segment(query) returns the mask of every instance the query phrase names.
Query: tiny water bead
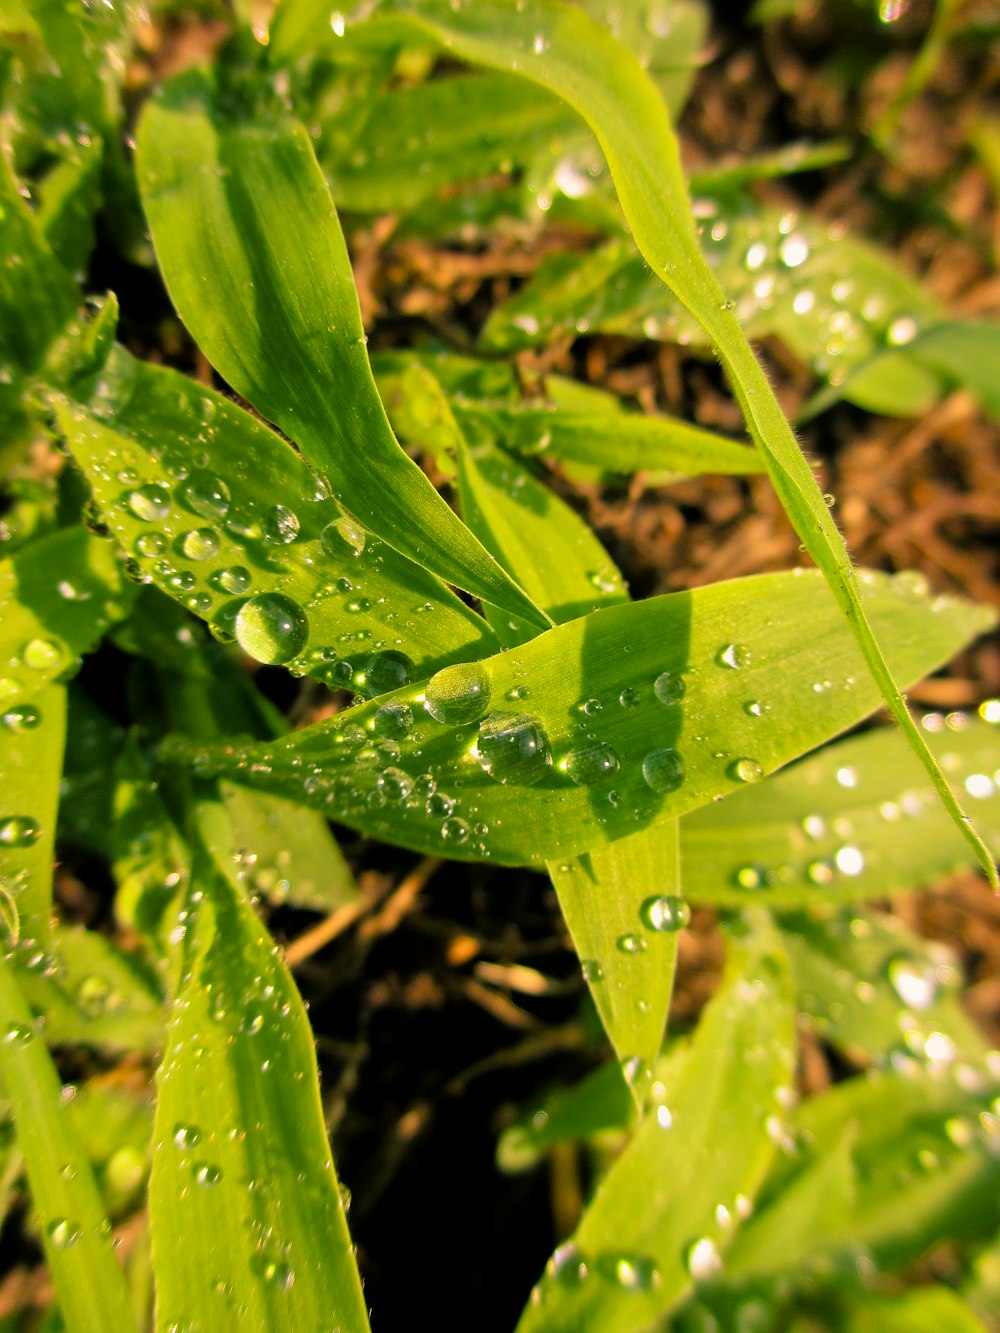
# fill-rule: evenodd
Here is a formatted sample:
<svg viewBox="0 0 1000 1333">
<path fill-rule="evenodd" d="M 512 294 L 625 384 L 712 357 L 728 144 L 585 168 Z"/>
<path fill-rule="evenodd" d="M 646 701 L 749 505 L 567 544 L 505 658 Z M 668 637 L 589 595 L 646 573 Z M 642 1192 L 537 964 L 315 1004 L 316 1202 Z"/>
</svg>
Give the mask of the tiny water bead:
<svg viewBox="0 0 1000 1333">
<path fill-rule="evenodd" d="M 256 660 L 269 665 L 283 664 L 297 656 L 305 646 L 309 635 L 308 620 L 298 603 L 281 594 L 265 593 L 249 599 L 240 607 L 233 624 L 236 639 L 242 649 Z"/>
<path fill-rule="evenodd" d="M 436 720 L 449 725 L 461 725 L 477 721 L 486 713 L 491 698 L 491 687 L 487 673 L 481 665 L 473 663 L 450 666 L 435 674 L 427 684 L 424 707 Z"/>
<path fill-rule="evenodd" d="M 649 929 L 659 932 L 674 933 L 686 927 L 690 923 L 691 911 L 689 905 L 682 897 L 675 895 L 659 895 L 645 900 L 640 909 L 641 918 Z"/>
<path fill-rule="evenodd" d="M 187 531 L 181 538 L 181 550 L 186 558 L 197 561 L 213 558 L 219 551 L 220 541 L 218 533 L 210 528 L 201 528 Z"/>
<path fill-rule="evenodd" d="M 342 516 L 334 520 L 323 529 L 320 539 L 321 548 L 325 554 L 335 559 L 343 556 L 348 549 L 354 557 L 361 556 L 366 542 L 366 531 L 352 519 L 346 516 Z"/>
<path fill-rule="evenodd" d="M 19 816 L 15 815 L 0 819 L 0 848 L 24 849 L 33 845 L 40 839 L 42 829 L 36 820 L 28 816 Z"/>
<path fill-rule="evenodd" d="M 741 757 L 730 764 L 727 769 L 728 775 L 733 779 L 745 783 L 751 784 L 760 782 L 764 776 L 764 769 L 757 760 L 747 757 Z"/>
<path fill-rule="evenodd" d="M 484 771 L 499 782 L 520 785 L 531 785 L 543 777 L 552 761 L 548 736 L 540 720 L 529 715 L 492 716 L 480 725 L 476 747 L 478 760 Z"/>
<path fill-rule="evenodd" d="M 238 595 L 247 592 L 253 580 L 250 571 L 242 566 L 230 566 L 216 571 L 211 575 L 210 582 L 218 590 L 231 594 Z"/>
<path fill-rule="evenodd" d="M 34 730 L 40 724 L 41 715 L 35 708 L 29 705 L 15 705 L 4 710 L 0 717 L 0 721 L 6 729 L 16 734 Z"/>
<path fill-rule="evenodd" d="M 171 504 L 170 495 L 166 487 L 158 483 L 151 483 L 134 490 L 128 494 L 126 502 L 129 509 L 135 517 L 143 521 L 152 522 L 162 521 L 169 513 Z"/>
<path fill-rule="evenodd" d="M 299 536 L 300 524 L 298 516 L 290 509 L 280 504 L 272 507 L 263 520 L 261 526 L 261 533 L 265 541 L 278 545 L 286 545 L 292 543 Z"/>
<path fill-rule="evenodd" d="M 679 703 L 684 696 L 686 688 L 685 682 L 680 672 L 670 671 L 664 671 L 654 681 L 654 694 L 660 703 L 666 706 L 671 706 Z"/>
<path fill-rule="evenodd" d="M 214 474 L 202 469 L 194 469 L 184 484 L 181 492 L 183 501 L 193 512 L 206 519 L 218 519 L 226 516 L 230 507 L 230 492 L 225 482 Z"/>
<path fill-rule="evenodd" d="M 364 670 L 364 687 L 367 694 L 372 697 L 398 689 L 409 683 L 413 670 L 414 664 L 408 656 L 395 650 L 388 650 L 374 654 L 367 660 Z"/>
<path fill-rule="evenodd" d="M 650 752 L 643 758 L 641 767 L 644 780 L 653 791 L 662 794 L 674 791 L 682 784 L 684 777 L 684 766 L 682 758 L 676 750 L 669 748 L 662 748 Z"/>
<path fill-rule="evenodd" d="M 620 760 L 613 748 L 604 742 L 596 744 L 568 753 L 561 765 L 569 778 L 577 785 L 590 787 L 611 779 L 620 769 Z"/>
<path fill-rule="evenodd" d="M 726 669 L 736 670 L 748 667 L 752 659 L 750 651 L 745 645 L 733 642 L 723 645 L 716 653 L 715 660 L 718 665 Z"/>
</svg>

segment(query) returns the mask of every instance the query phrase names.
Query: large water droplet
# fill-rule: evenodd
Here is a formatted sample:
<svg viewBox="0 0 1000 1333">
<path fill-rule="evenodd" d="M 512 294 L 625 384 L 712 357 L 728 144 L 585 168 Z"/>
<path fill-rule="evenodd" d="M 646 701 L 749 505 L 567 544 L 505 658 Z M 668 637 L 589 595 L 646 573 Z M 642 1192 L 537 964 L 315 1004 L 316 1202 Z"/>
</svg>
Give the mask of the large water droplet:
<svg viewBox="0 0 1000 1333">
<path fill-rule="evenodd" d="M 299 534 L 300 524 L 298 517 L 291 509 L 279 504 L 272 507 L 261 523 L 261 532 L 265 541 L 274 544 L 287 545 L 294 541 Z"/>
<path fill-rule="evenodd" d="M 323 552 L 333 558 L 342 558 L 347 548 L 354 557 L 360 556 L 364 549 L 366 538 L 366 531 L 352 519 L 347 516 L 342 516 L 334 520 L 323 529 L 320 540 Z"/>
<path fill-rule="evenodd" d="M 687 926 L 690 920 L 690 907 L 682 897 L 675 895 L 661 895 L 645 899 L 639 911 L 644 922 L 650 929 L 660 932 L 675 932 Z"/>
<path fill-rule="evenodd" d="M 301 608 L 295 601 L 281 594 L 265 593 L 251 598 L 242 605 L 234 621 L 235 637 L 243 650 L 260 662 L 273 665 L 288 662 L 302 651 L 308 639 L 308 620 Z"/>
<path fill-rule="evenodd" d="M 764 776 L 764 771 L 761 765 L 757 760 L 747 757 L 741 757 L 730 764 L 727 770 L 729 776 L 735 780 L 750 784 L 760 782 Z"/>
<path fill-rule="evenodd" d="M 40 638 L 35 638 L 25 643 L 21 654 L 25 665 L 35 670 L 53 670 L 58 668 L 64 660 L 64 653 L 62 648 L 55 640 Z"/>
<path fill-rule="evenodd" d="M 148 522 L 160 521 L 166 517 L 170 509 L 170 494 L 162 484 L 150 483 L 129 493 L 127 500 L 128 507 L 136 518 Z"/>
<path fill-rule="evenodd" d="M 579 750 L 572 751 L 566 755 L 562 767 L 573 782 L 582 786 L 592 786 L 611 779 L 620 769 L 620 760 L 611 746 L 605 743 L 598 743 Z"/>
<path fill-rule="evenodd" d="M 489 679 L 485 670 L 480 664 L 472 663 L 448 667 L 435 674 L 428 683 L 425 696 L 425 709 L 437 720 L 448 725 L 460 725 L 477 721 L 484 715 L 489 705 L 491 690 Z"/>
<path fill-rule="evenodd" d="M 749 666 L 751 661 L 751 654 L 749 649 L 744 645 L 737 643 L 728 643 L 718 650 L 715 660 L 718 665 L 728 669 L 740 669 Z"/>
<path fill-rule="evenodd" d="M 669 748 L 662 748 L 650 752 L 642 759 L 642 772 L 644 780 L 653 791 L 660 793 L 668 793 L 675 790 L 682 784 L 684 776 L 684 767 L 682 758 L 676 750 Z"/>
<path fill-rule="evenodd" d="M 684 696 L 686 688 L 685 682 L 680 672 L 670 671 L 665 671 L 655 678 L 654 685 L 654 692 L 660 703 L 666 706 L 676 705 Z"/>
<path fill-rule="evenodd" d="M 194 469 L 183 487 L 182 496 L 188 507 L 202 517 L 209 519 L 223 518 L 228 512 L 230 505 L 230 495 L 228 487 L 222 479 L 203 469 Z"/>
<path fill-rule="evenodd" d="M 521 785 L 531 785 L 543 777 L 551 763 L 551 752 L 547 734 L 540 720 L 527 715 L 493 716 L 480 725 L 477 742 L 477 757 L 482 768 L 492 777 L 500 782 Z"/>
<path fill-rule="evenodd" d="M 163 554 L 167 545 L 166 538 L 161 532 L 143 532 L 135 541 L 135 549 L 138 554 L 146 558 L 155 558 Z"/>
<path fill-rule="evenodd" d="M 413 725 L 413 713 L 409 706 L 404 703 L 394 701 L 384 705 L 377 710 L 374 720 L 374 728 L 377 734 L 390 739 L 400 740 L 408 734 Z"/>
<path fill-rule="evenodd" d="M 212 528 L 201 528 L 188 531 L 181 537 L 181 548 L 186 558 L 197 561 L 213 558 L 219 552 L 220 540 L 218 535 Z"/>
<path fill-rule="evenodd" d="M 252 579 L 250 571 L 242 566 L 232 566 L 215 571 L 211 577 L 210 581 L 214 587 L 221 591 L 236 595 L 247 592 L 251 585 Z"/>
<path fill-rule="evenodd" d="M 395 690 L 409 683 L 413 669 L 413 662 L 407 655 L 394 650 L 389 650 L 373 654 L 366 662 L 364 672 L 364 687 L 367 694 L 372 697 Z"/>
</svg>

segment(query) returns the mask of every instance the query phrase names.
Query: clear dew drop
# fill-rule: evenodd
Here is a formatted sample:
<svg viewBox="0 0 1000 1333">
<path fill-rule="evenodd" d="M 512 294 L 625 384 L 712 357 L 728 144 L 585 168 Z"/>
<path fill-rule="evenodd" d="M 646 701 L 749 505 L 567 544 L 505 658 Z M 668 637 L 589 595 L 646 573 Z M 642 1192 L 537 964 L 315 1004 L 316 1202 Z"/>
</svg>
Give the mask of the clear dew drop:
<svg viewBox="0 0 1000 1333">
<path fill-rule="evenodd" d="M 64 1218 L 60 1218 L 49 1223 L 46 1227 L 46 1234 L 51 1245 L 55 1250 L 64 1251 L 70 1249 L 78 1243 L 82 1236 L 82 1231 L 79 1225 Z"/>
<path fill-rule="evenodd" d="M 655 696 L 662 705 L 671 706 L 679 703 L 684 696 L 686 689 L 685 682 L 680 672 L 670 671 L 665 671 L 655 678 L 653 687 Z"/>
<path fill-rule="evenodd" d="M 7 708 L 0 716 L 0 722 L 8 730 L 16 734 L 31 731 L 38 727 L 41 721 L 41 715 L 35 708 L 29 705 L 17 705 Z"/>
<path fill-rule="evenodd" d="M 0 847 L 11 849 L 25 849 L 35 844 L 41 836 L 41 829 L 38 821 L 29 816 L 15 815 L 0 819 Z"/>
<path fill-rule="evenodd" d="M 213 573 L 210 579 L 211 584 L 218 590 L 234 595 L 246 593 L 251 586 L 252 578 L 250 571 L 245 566 L 231 566 L 217 570 Z"/>
<path fill-rule="evenodd" d="M 413 713 L 409 706 L 401 702 L 390 702 L 377 709 L 373 722 L 375 732 L 379 735 L 391 739 L 402 740 L 413 727 Z"/>
<path fill-rule="evenodd" d="M 461 817 L 453 816 L 444 820 L 441 826 L 441 837 L 444 842 L 451 845 L 462 845 L 467 841 L 470 835 L 469 825 Z"/>
<path fill-rule="evenodd" d="M 640 702 L 640 695 L 634 688 L 626 688 L 619 694 L 619 704 L 623 709 L 630 710 L 638 706 Z"/>
<path fill-rule="evenodd" d="M 706 1236 L 695 1241 L 687 1250 L 685 1261 L 688 1272 L 694 1282 L 698 1283 L 708 1281 L 720 1272 L 722 1265 L 720 1256 L 714 1241 Z"/>
<path fill-rule="evenodd" d="M 166 488 L 158 483 L 152 483 L 133 490 L 128 494 L 126 504 L 135 517 L 143 521 L 152 522 L 162 521 L 170 511 L 170 495 Z"/>
<path fill-rule="evenodd" d="M 218 552 L 220 544 L 219 534 L 212 529 L 207 527 L 188 531 L 181 537 L 181 549 L 185 557 L 191 560 L 198 561 L 214 558 Z"/>
<path fill-rule="evenodd" d="M 34 1039 L 34 1030 L 27 1025 L 16 1022 L 10 1022 L 3 1030 L 3 1041 L 5 1045 L 16 1047 L 25 1047 Z"/>
<path fill-rule="evenodd" d="M 568 753 L 561 765 L 567 775 L 576 785 L 590 787 L 612 779 L 620 771 L 620 761 L 618 755 L 610 745 L 602 742 Z"/>
<path fill-rule="evenodd" d="M 741 757 L 730 764 L 727 769 L 728 775 L 733 779 L 743 783 L 752 784 L 760 782 L 764 776 L 764 771 L 761 765 L 757 760 L 747 757 Z"/>
<path fill-rule="evenodd" d="M 65 659 L 65 655 L 61 646 L 52 639 L 34 638 L 27 642 L 21 650 L 21 655 L 25 665 L 34 670 L 43 670 L 47 671 L 58 669 Z"/>
<path fill-rule="evenodd" d="M 174 1128 L 173 1137 L 174 1144 L 178 1149 L 185 1151 L 197 1146 L 201 1139 L 201 1131 L 194 1125 L 176 1124 Z"/>
<path fill-rule="evenodd" d="M 615 1259 L 612 1272 L 615 1282 L 624 1292 L 647 1292 L 655 1289 L 660 1284 L 660 1276 L 652 1259 L 642 1255 L 629 1254 L 619 1256 Z"/>
<path fill-rule="evenodd" d="M 360 556 L 364 550 L 366 539 L 366 530 L 346 515 L 334 520 L 323 529 L 320 538 L 321 549 L 333 559 L 344 557 L 346 547 L 354 557 Z"/>
<path fill-rule="evenodd" d="M 225 517 L 230 507 L 230 492 L 225 482 L 214 474 L 202 469 L 194 469 L 182 487 L 182 497 L 185 503 L 193 512 L 206 519 L 219 519 Z"/>
<path fill-rule="evenodd" d="M 248 655 L 265 664 L 274 665 L 286 663 L 298 655 L 306 645 L 309 631 L 307 617 L 297 602 L 281 594 L 265 593 L 248 599 L 241 607 L 235 618 L 233 628 L 237 642 Z"/>
<path fill-rule="evenodd" d="M 478 721 L 486 712 L 491 698 L 491 686 L 485 669 L 479 664 L 460 664 L 443 669 L 433 676 L 426 687 L 424 707 L 435 720 L 450 725 L 462 725 Z"/>
<path fill-rule="evenodd" d="M 886 974 L 891 986 L 899 998 L 908 1008 L 923 1012 L 932 1007 L 938 997 L 939 983 L 933 969 L 924 965 L 920 965 L 911 958 L 901 955 L 889 960 L 886 967 Z"/>
<path fill-rule="evenodd" d="M 734 670 L 748 667 L 752 661 L 750 650 L 744 645 L 734 642 L 723 645 L 717 652 L 715 658 L 716 664 L 724 668 Z"/>
<path fill-rule="evenodd" d="M 645 900 L 640 909 L 640 915 L 645 925 L 653 931 L 671 933 L 677 932 L 689 924 L 691 914 L 689 905 L 681 896 L 668 894 L 651 897 Z"/>
<path fill-rule="evenodd" d="M 271 508 L 261 523 L 261 533 L 265 541 L 277 545 L 286 545 L 292 543 L 299 536 L 300 522 L 294 511 L 283 505 L 278 504 Z"/>
<path fill-rule="evenodd" d="M 548 735 L 540 720 L 532 716 L 521 715 L 494 715 L 480 724 L 476 746 L 476 754 L 480 765 L 489 776 L 502 783 L 526 786 L 538 782 L 549 769 L 552 759 Z"/>
<path fill-rule="evenodd" d="M 367 660 L 364 670 L 364 689 L 370 698 L 401 688 L 410 682 L 414 664 L 408 656 L 396 650 L 388 650 L 374 654 Z"/>
<path fill-rule="evenodd" d="M 393 803 L 405 800 L 412 793 L 414 783 L 411 777 L 403 771 L 394 767 L 386 767 L 378 776 L 376 780 L 376 787 L 385 800 Z"/>
<path fill-rule="evenodd" d="M 166 549 L 167 543 L 166 539 L 161 532 L 143 532 L 135 541 L 134 548 L 137 554 L 146 558 L 155 558 L 162 555 Z"/>
<path fill-rule="evenodd" d="M 578 1286 L 588 1277 L 588 1267 L 578 1247 L 571 1241 L 559 1246 L 553 1253 L 546 1266 L 546 1276 L 562 1286 Z"/>
<path fill-rule="evenodd" d="M 632 933 L 620 935 L 615 943 L 619 952 L 629 955 L 635 955 L 647 951 L 647 942 L 642 936 Z"/>
<path fill-rule="evenodd" d="M 662 794 L 674 791 L 682 784 L 684 777 L 684 767 L 682 758 L 676 750 L 669 748 L 662 748 L 647 753 L 643 759 L 641 767 L 644 780 L 653 791 Z"/>
<path fill-rule="evenodd" d="M 221 1182 L 223 1175 L 221 1168 L 214 1164 L 208 1163 L 200 1163 L 193 1167 L 194 1178 L 197 1184 L 204 1188 L 213 1188 Z"/>
<path fill-rule="evenodd" d="M 269 1262 L 264 1266 L 263 1273 L 265 1281 L 280 1290 L 290 1290 L 294 1283 L 294 1268 L 286 1262 Z"/>
</svg>

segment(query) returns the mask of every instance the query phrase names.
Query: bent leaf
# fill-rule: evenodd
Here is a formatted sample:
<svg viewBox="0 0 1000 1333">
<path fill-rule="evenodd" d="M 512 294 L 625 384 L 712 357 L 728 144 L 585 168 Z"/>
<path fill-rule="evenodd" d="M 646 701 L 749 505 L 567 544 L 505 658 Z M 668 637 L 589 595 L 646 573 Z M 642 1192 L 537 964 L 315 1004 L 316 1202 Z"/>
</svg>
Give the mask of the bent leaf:
<svg viewBox="0 0 1000 1333">
<path fill-rule="evenodd" d="M 330 193 L 315 158 L 308 132 L 294 122 L 229 118 L 220 111 L 216 91 L 205 76 L 190 74 L 172 84 L 145 109 L 138 135 L 136 170 L 161 269 L 179 314 L 223 377 L 299 445 L 308 461 L 328 479 L 334 497 L 368 530 L 430 571 L 508 612 L 544 624 L 530 601 L 491 560 L 395 440 L 375 389 L 348 255 Z"/>
<path fill-rule="evenodd" d="M 447 668 L 422 687 L 405 688 L 263 746 L 184 748 L 204 770 L 314 806 L 350 826 L 426 852 L 520 864 L 588 851 L 742 788 L 863 718 L 880 699 L 818 573 L 801 571 L 748 578 L 599 611 L 483 662 Z M 918 678 L 994 622 L 990 611 L 961 602 L 915 596 L 909 582 L 867 573 L 866 610 L 893 648 L 893 664 L 904 679 Z"/>
<path fill-rule="evenodd" d="M 276 950 L 247 901 L 202 855 L 184 919 L 184 971 L 167 1029 L 167 1046 L 159 1074 L 151 1196 L 153 1261 L 157 1282 L 157 1326 L 239 1327 L 266 1333 L 275 1328 L 336 1328 L 357 1333 L 369 1326 L 323 1120 L 312 1037 L 302 1002 Z"/>
</svg>

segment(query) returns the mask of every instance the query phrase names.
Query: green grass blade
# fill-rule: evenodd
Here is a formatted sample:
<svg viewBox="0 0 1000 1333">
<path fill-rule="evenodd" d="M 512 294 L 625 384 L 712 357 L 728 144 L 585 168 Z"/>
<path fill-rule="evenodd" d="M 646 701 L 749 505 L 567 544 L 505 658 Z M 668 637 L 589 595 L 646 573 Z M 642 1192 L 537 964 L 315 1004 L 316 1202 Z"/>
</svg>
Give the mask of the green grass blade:
<svg viewBox="0 0 1000 1333">
<path fill-rule="evenodd" d="M 29 703 L 45 685 L 71 668 L 79 656 L 95 646 L 108 627 L 126 615 L 136 591 L 123 576 L 112 545 L 87 533 L 82 527 L 70 527 L 39 539 L 0 563 L 0 708 Z"/>
<path fill-rule="evenodd" d="M 8 962 L 0 957 L 0 1077 L 12 1109 L 33 1200 L 41 1221 L 42 1242 L 68 1333 L 106 1333 L 110 1328 L 125 1333 L 135 1327 L 124 1277 L 115 1258 L 108 1224 L 87 1156 L 71 1124 L 60 1078 L 40 1036 L 32 1013 Z"/>
<path fill-rule="evenodd" d="M 256 1330 L 340 1328 L 346 1333 L 368 1330 L 366 1311 L 324 1125 L 312 1038 L 303 1004 L 282 961 L 244 894 L 201 853 L 197 857 L 185 922 L 183 978 L 168 1023 L 166 1050 L 159 1074 L 151 1197 L 153 1260 L 157 1284 L 157 1326 Z M 226 842 L 226 824 L 217 808 L 201 804 L 202 834 Z"/>
<path fill-rule="evenodd" d="M 552 860 L 602 846 L 665 817 L 679 814 L 744 787 L 852 725 L 877 707 L 881 698 L 818 572 L 796 571 L 748 578 L 607 609 L 555 628 L 526 644 L 477 664 L 452 667 L 420 686 L 405 688 L 266 745 L 186 749 L 216 774 L 308 804 L 353 827 L 426 852 L 519 863 Z M 994 622 L 986 608 L 915 594 L 909 582 L 867 573 L 867 611 L 893 648 L 893 663 L 902 677 L 916 680 Z M 575 782 L 569 771 L 581 750 L 587 759 Z"/>
<path fill-rule="evenodd" d="M 144 365 L 117 351 L 94 396 L 94 410 L 62 402 L 56 406 L 59 423 L 113 534 L 141 571 L 166 593 L 205 619 L 223 639 L 236 637 L 252 655 L 315 676 L 336 687 L 347 687 L 366 670 L 379 643 L 396 655 L 401 679 L 418 677 L 452 660 L 494 652 L 499 644 L 486 622 L 432 575 L 351 521 L 289 444 L 229 400 L 172 371 Z M 191 439 L 198 440 L 205 467 L 191 468 L 188 452 Z M 285 635 L 256 634 L 268 624 L 268 607 Z"/>
<path fill-rule="evenodd" d="M 368 529 L 425 568 L 507 612 L 544 624 L 546 620 L 484 551 L 394 439 L 374 385 L 350 262 L 329 189 L 317 164 L 308 131 L 290 120 L 229 119 L 219 110 L 216 91 L 204 76 L 191 74 L 174 83 L 146 108 L 138 134 L 136 170 L 162 272 L 180 315 L 223 377 L 296 442 L 312 465 L 327 477 L 335 498 Z"/>
<path fill-rule="evenodd" d="M 692 900 L 736 908 L 758 898 L 775 910 L 869 900 L 902 890 L 928 887 L 958 869 L 975 864 L 973 854 L 934 795 L 921 766 L 897 730 L 880 729 L 826 748 L 776 776 L 765 785 L 739 792 L 723 803 L 704 807 L 682 820 L 682 866 L 686 893 Z M 994 854 L 1000 855 L 1000 793 L 994 777 L 1000 763 L 1000 734 L 994 725 L 968 720 L 959 731 L 946 728 L 940 715 L 929 715 L 939 731 L 925 730 L 932 749 L 953 782 L 962 786 L 975 806 L 982 833 Z"/>
<path fill-rule="evenodd" d="M 752 1202 L 777 1149 L 769 1127 L 781 1121 L 794 1068 L 795 1033 L 792 991 L 786 963 L 774 935 L 762 928 L 753 937 L 733 942 L 723 987 L 704 1012 L 689 1053 L 666 1085 L 664 1103 L 647 1116 L 603 1182 L 572 1239 L 557 1250 L 518 1324 L 519 1333 L 562 1333 L 591 1327 L 606 1333 L 629 1333 L 648 1326 L 684 1301 L 698 1278 L 712 1275 L 739 1219 L 740 1199 Z"/>
<path fill-rule="evenodd" d="M 44 947 L 50 928 L 55 835 L 66 728 L 66 687 L 50 683 L 41 690 L 31 703 L 0 705 L 0 843 L 0 911 L 6 924 L 8 938 L 33 942 L 33 948 Z"/>
<path fill-rule="evenodd" d="M 700 253 L 675 136 L 657 92 L 637 61 L 576 9 L 538 0 L 519 8 L 515 23 L 510 7 L 490 0 L 456 11 L 444 0 L 425 0 L 412 6 L 401 0 L 398 9 L 460 58 L 517 72 L 558 93 L 581 114 L 597 135 L 609 164 L 632 235 L 646 260 L 703 326 L 721 362 L 786 513 L 834 593 L 884 701 L 926 769 L 940 797 L 977 856 L 993 887 L 1000 890 L 1000 877 L 989 851 L 975 832 L 916 727 L 864 611 L 859 585 L 843 540 L 809 466 L 740 325 L 737 314 Z"/>
</svg>

